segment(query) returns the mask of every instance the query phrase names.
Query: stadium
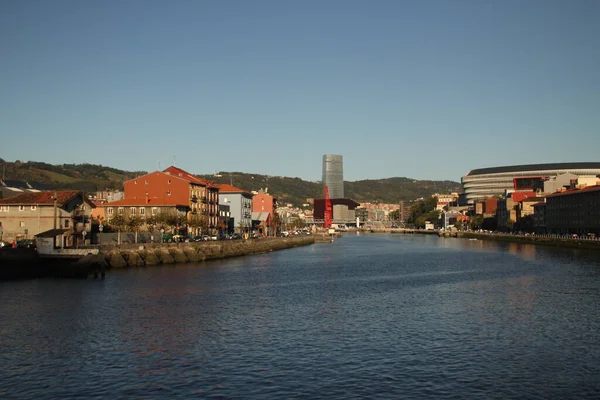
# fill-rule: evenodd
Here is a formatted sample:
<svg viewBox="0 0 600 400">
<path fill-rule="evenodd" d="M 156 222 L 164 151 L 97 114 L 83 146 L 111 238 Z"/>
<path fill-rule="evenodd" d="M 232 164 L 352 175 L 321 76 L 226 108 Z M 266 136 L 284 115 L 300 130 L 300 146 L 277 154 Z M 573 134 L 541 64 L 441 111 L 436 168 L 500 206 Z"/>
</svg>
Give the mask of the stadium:
<svg viewBox="0 0 600 400">
<path fill-rule="evenodd" d="M 506 166 L 476 169 L 472 170 L 461 178 L 462 187 L 468 204 L 472 204 L 476 200 L 503 194 L 506 190 L 510 190 L 514 188 L 514 182 L 515 178 L 533 177 L 545 177 L 550 178 L 561 174 L 568 173 L 580 176 L 600 176 L 600 162 L 575 162 L 571 163 L 558 163 Z"/>
</svg>

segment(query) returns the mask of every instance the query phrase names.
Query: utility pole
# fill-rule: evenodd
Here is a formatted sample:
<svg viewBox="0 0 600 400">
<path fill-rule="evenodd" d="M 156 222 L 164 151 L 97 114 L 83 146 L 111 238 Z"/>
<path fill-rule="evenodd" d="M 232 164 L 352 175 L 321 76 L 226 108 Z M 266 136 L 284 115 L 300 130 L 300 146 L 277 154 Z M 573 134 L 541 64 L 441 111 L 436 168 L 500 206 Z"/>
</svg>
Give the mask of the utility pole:
<svg viewBox="0 0 600 400">
<path fill-rule="evenodd" d="M 55 190 L 54 193 L 53 197 L 54 203 L 53 207 L 54 215 L 54 221 L 53 225 L 54 229 L 57 229 L 57 193 Z"/>
</svg>

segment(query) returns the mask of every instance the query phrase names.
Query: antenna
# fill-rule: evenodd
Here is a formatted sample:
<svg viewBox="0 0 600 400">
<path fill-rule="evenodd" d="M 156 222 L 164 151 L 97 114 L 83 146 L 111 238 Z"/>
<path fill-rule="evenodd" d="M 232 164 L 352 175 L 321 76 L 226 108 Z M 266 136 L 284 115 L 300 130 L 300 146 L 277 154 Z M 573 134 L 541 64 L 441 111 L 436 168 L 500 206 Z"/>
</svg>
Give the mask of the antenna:
<svg viewBox="0 0 600 400">
<path fill-rule="evenodd" d="M 161 163 L 162 162 L 158 161 L 158 168 L 159 172 L 161 169 Z"/>
<path fill-rule="evenodd" d="M 173 166 L 176 167 L 176 158 L 177 157 L 173 156 Z"/>
</svg>

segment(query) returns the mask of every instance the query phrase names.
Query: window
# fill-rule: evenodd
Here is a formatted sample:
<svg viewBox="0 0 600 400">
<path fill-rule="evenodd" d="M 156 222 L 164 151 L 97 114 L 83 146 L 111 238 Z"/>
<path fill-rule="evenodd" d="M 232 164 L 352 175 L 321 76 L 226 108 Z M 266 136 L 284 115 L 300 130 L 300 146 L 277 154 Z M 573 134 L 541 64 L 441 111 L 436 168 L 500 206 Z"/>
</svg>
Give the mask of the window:
<svg viewBox="0 0 600 400">
<path fill-rule="evenodd" d="M 171 191 L 167 191 L 167 195 L 170 196 L 171 195 Z"/>
<path fill-rule="evenodd" d="M 21 205 L 20 207 L 19 205 L 19 211 L 24 211 L 25 210 L 25 206 Z"/>
<path fill-rule="evenodd" d="M 140 207 L 140 215 L 143 216 L 144 216 L 146 212 L 146 208 L 144 207 Z"/>
<path fill-rule="evenodd" d="M 158 214 L 158 208 L 156 207 L 152 207 L 151 212 L 152 215 L 154 215 Z"/>
<path fill-rule="evenodd" d="M 136 214 L 136 207 L 131 207 L 130 210 L 130 215 L 135 216 Z"/>
<path fill-rule="evenodd" d="M 113 214 L 113 209 L 112 207 L 108 207 L 106 211 L 107 211 L 107 215 L 112 216 Z"/>
<path fill-rule="evenodd" d="M 134 184 L 136 184 L 137 186 L 138 182 L 137 179 L 136 181 L 135 179 Z"/>
<path fill-rule="evenodd" d="M 20 221 L 20 227 L 23 228 L 25 227 L 25 222 L 24 221 Z"/>
<path fill-rule="evenodd" d="M 64 221 L 64 227 L 67 228 L 69 227 L 69 221 L 68 219 Z"/>
<path fill-rule="evenodd" d="M 9 212 L 9 206 L 2 206 L 1 209 L 2 212 Z"/>
<path fill-rule="evenodd" d="M 118 207 L 118 213 L 119 215 L 123 215 L 124 211 L 124 208 L 122 207 Z"/>
<path fill-rule="evenodd" d="M 168 180 L 168 184 L 171 184 L 171 180 Z"/>
<path fill-rule="evenodd" d="M 31 208 L 32 211 L 35 211 L 37 207 L 36 205 L 32 205 Z"/>
<path fill-rule="evenodd" d="M 145 180 L 145 184 L 147 185 L 149 183 L 148 180 Z"/>
</svg>

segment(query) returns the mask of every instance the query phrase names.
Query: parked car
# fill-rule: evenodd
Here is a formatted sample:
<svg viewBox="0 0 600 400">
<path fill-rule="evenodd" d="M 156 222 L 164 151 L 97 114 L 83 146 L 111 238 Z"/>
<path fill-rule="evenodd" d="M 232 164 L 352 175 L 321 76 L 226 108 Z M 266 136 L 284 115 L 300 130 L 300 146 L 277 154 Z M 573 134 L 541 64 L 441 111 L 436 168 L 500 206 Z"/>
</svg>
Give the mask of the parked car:
<svg viewBox="0 0 600 400">
<path fill-rule="evenodd" d="M 17 240 L 17 247 L 20 248 L 31 248 L 35 249 L 36 247 L 36 242 L 35 240 L 27 239 Z"/>
</svg>

